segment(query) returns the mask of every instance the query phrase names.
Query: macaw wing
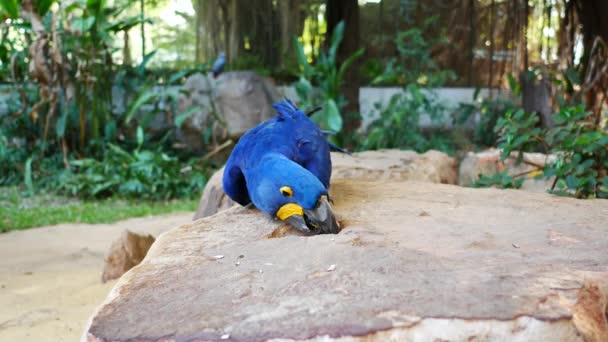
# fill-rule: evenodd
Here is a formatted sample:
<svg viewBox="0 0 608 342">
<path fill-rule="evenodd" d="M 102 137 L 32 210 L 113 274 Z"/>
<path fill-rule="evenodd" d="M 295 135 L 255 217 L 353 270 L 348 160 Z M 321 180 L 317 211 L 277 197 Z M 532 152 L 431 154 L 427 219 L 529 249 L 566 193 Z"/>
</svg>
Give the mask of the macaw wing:
<svg viewBox="0 0 608 342">
<path fill-rule="evenodd" d="M 332 166 L 329 151 L 329 144 L 325 138 L 315 125 L 314 130 L 310 129 L 301 133 L 303 134 L 298 138 L 296 154 L 294 160 L 315 175 L 327 189 L 329 186 Z"/>
<path fill-rule="evenodd" d="M 223 182 L 224 192 L 232 199 L 242 205 L 246 205 L 251 203 L 244 171 L 254 166 L 262 157 L 266 153 L 272 152 L 283 144 L 273 144 L 272 132 L 276 129 L 276 120 L 271 119 L 262 123 L 245 133 L 238 141 L 226 163 L 223 176 Z"/>
<path fill-rule="evenodd" d="M 224 171 L 223 182 L 224 192 L 232 199 L 236 202 L 244 206 L 251 202 L 246 185 L 245 178 L 239 167 L 228 167 L 228 165 Z"/>
<path fill-rule="evenodd" d="M 240 146 L 236 146 L 234 151 L 231 154 L 225 166 L 222 180 L 224 191 L 231 199 L 244 206 L 250 203 L 251 201 L 246 184 L 245 177 L 241 169 L 242 163 L 242 156 Z"/>
</svg>

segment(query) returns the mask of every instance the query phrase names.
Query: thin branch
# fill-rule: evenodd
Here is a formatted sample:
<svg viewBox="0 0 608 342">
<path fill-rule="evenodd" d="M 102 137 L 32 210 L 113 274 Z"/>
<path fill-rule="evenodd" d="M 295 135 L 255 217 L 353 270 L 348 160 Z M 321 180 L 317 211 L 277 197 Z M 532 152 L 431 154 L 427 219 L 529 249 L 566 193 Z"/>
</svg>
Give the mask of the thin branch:
<svg viewBox="0 0 608 342">
<path fill-rule="evenodd" d="M 24 113 L 28 105 L 27 96 L 23 87 L 22 82 L 19 82 L 17 78 L 17 68 L 18 70 L 17 58 L 18 54 L 14 53 L 11 57 L 11 76 L 13 83 L 16 87 L 20 95 L 21 99 L 21 109 L 17 112 L 11 116 L 11 120 L 14 120 L 23 113 Z"/>
<path fill-rule="evenodd" d="M 537 168 L 535 169 L 518 173 L 512 176 L 514 178 L 515 178 L 527 175 L 532 173 L 537 172 L 542 170 L 542 168 Z"/>
<path fill-rule="evenodd" d="M 539 164 L 528 160 L 524 158 L 520 161 L 523 163 L 527 165 L 533 166 L 540 169 L 544 168 L 544 166 L 543 164 Z M 509 158 L 512 159 L 516 159 L 517 157 L 510 155 Z"/>
<path fill-rule="evenodd" d="M 71 165 L 70 164 L 67 156 L 68 154 L 68 147 L 64 136 L 61 140 L 62 144 L 63 162 L 66 169 L 67 170 L 71 169 Z"/>
<path fill-rule="evenodd" d="M 226 148 L 230 146 L 234 143 L 232 139 L 228 139 L 230 140 L 225 141 L 222 145 L 218 146 L 213 150 L 201 158 L 200 161 L 202 163 L 208 160 L 212 157 L 220 152 Z"/>
<path fill-rule="evenodd" d="M 558 178 L 559 177 L 555 176 L 554 180 L 551 186 L 550 190 L 553 191 L 556 185 Z"/>
</svg>

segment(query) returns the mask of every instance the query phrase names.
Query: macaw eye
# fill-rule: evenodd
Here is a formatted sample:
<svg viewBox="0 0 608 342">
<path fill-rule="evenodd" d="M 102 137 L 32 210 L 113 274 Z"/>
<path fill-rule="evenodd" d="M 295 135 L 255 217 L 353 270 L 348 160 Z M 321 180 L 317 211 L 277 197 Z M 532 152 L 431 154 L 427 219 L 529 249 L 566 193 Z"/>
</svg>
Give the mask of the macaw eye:
<svg viewBox="0 0 608 342">
<path fill-rule="evenodd" d="M 293 192 L 291 188 L 288 186 L 284 186 L 280 188 L 280 190 L 281 194 L 286 197 L 291 197 L 293 196 Z"/>
</svg>

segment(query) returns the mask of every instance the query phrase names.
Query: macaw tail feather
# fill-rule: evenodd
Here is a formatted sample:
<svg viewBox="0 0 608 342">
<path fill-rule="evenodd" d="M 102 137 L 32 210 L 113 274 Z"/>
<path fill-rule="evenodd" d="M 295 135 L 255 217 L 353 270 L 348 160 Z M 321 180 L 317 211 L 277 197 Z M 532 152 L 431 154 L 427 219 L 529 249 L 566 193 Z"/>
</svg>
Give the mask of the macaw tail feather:
<svg viewBox="0 0 608 342">
<path fill-rule="evenodd" d="M 313 108 L 313 109 L 308 111 L 308 112 L 305 114 L 309 117 L 313 115 L 315 113 L 321 110 L 323 108 L 319 106 L 320 107 Z"/>
<path fill-rule="evenodd" d="M 351 155 L 352 153 L 346 149 L 339 147 L 328 141 L 328 144 L 331 152 L 332 151 L 343 153 L 346 154 Z"/>
<path fill-rule="evenodd" d="M 284 119 L 293 117 L 296 112 L 300 111 L 296 105 L 288 98 L 285 98 L 285 100 L 275 103 L 271 106 L 276 110 L 280 117 Z"/>
</svg>

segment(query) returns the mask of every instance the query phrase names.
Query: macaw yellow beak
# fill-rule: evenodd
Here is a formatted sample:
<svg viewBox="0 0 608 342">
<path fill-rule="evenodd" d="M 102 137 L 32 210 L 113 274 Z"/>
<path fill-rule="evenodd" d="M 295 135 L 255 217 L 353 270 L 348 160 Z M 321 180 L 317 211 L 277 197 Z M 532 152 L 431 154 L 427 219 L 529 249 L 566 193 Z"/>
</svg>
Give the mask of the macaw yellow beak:
<svg viewBox="0 0 608 342">
<path fill-rule="evenodd" d="M 302 232 L 309 234 L 326 234 L 328 233 L 335 234 L 339 232 L 340 228 L 329 204 L 327 196 L 321 196 L 319 199 L 315 208 L 311 210 L 303 208 L 297 204 L 293 203 L 289 203 L 284 205 L 277 211 L 276 216 L 280 219 L 287 222 L 292 226 Z"/>
</svg>

